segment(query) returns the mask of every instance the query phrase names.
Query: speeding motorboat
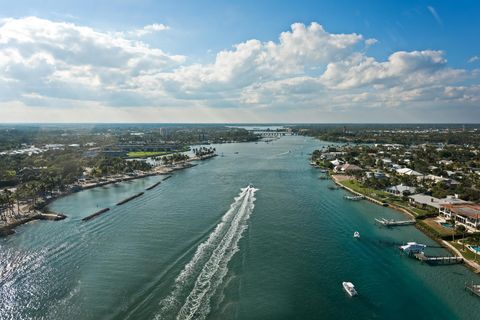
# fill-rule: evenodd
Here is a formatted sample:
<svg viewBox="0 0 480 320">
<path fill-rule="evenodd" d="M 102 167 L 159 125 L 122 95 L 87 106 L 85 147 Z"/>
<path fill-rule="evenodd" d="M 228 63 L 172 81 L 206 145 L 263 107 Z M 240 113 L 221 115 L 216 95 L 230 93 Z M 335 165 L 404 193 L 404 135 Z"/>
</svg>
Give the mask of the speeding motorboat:
<svg viewBox="0 0 480 320">
<path fill-rule="evenodd" d="M 353 283 L 349 282 L 342 282 L 342 285 L 347 294 L 351 297 L 358 295 L 358 294 Z"/>
</svg>

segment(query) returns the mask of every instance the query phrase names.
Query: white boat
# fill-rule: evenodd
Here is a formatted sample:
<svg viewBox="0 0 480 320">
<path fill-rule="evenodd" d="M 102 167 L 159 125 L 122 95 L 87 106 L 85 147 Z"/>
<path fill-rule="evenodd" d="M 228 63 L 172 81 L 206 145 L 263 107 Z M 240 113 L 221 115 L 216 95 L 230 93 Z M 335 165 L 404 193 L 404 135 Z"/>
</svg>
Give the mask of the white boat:
<svg viewBox="0 0 480 320">
<path fill-rule="evenodd" d="M 358 295 L 358 294 L 353 284 L 354 283 L 348 282 L 342 282 L 342 285 L 347 294 L 351 297 Z"/>
<path fill-rule="evenodd" d="M 401 250 L 408 254 L 414 254 L 423 252 L 424 250 L 427 246 L 423 244 L 419 244 L 415 242 L 407 242 L 407 244 L 402 246 L 400 246 L 400 250 Z"/>
<path fill-rule="evenodd" d="M 357 231 L 355 231 L 353 235 L 354 238 L 360 238 L 360 233 Z"/>
</svg>

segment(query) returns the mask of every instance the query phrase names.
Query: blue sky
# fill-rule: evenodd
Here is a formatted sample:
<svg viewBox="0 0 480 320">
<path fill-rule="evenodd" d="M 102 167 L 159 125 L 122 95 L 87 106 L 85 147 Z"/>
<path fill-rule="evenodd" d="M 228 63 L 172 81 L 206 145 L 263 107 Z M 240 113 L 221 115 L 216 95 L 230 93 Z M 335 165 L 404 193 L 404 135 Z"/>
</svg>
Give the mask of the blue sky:
<svg viewBox="0 0 480 320">
<path fill-rule="evenodd" d="M 480 52 L 478 11 L 480 7 L 479 1 L 141 1 L 89 1 L 3 1 L 0 17 L 0 117 L 3 121 L 136 122 L 401 122 L 477 122 L 480 117 L 480 87 L 479 82 Z M 76 50 L 75 45 L 82 46 L 83 50 Z"/>
</svg>

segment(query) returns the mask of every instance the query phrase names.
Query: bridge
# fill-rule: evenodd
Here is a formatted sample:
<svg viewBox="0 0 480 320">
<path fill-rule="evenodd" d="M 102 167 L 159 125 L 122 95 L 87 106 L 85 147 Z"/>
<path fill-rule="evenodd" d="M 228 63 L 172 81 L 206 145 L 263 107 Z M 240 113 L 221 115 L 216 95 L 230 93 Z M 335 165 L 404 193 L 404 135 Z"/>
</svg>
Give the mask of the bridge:
<svg viewBox="0 0 480 320">
<path fill-rule="evenodd" d="M 283 131 L 274 131 L 256 130 L 252 130 L 253 134 L 262 136 L 263 137 L 279 137 L 289 135 L 293 135 L 289 132 Z"/>
</svg>

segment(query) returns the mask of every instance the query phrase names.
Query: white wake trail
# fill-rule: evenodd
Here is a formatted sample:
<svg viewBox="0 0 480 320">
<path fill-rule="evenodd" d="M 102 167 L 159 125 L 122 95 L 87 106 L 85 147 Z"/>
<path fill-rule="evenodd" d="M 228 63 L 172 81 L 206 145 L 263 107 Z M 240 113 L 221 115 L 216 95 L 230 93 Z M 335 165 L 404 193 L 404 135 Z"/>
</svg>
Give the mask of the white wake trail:
<svg viewBox="0 0 480 320">
<path fill-rule="evenodd" d="M 229 209 L 224 215 L 221 221 L 205 242 L 199 245 L 193 257 L 176 279 L 173 291 L 168 297 L 161 301 L 162 310 L 155 319 L 176 317 L 178 319 L 204 319 L 210 311 L 210 300 L 222 282 L 228 271 L 228 263 L 238 250 L 238 242 L 247 226 L 248 219 L 253 209 L 254 195 L 257 189 L 249 186 L 244 188 Z"/>
</svg>

